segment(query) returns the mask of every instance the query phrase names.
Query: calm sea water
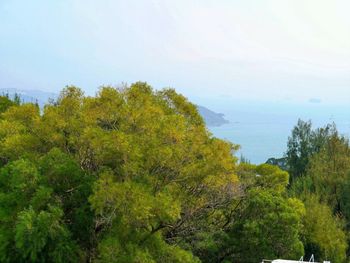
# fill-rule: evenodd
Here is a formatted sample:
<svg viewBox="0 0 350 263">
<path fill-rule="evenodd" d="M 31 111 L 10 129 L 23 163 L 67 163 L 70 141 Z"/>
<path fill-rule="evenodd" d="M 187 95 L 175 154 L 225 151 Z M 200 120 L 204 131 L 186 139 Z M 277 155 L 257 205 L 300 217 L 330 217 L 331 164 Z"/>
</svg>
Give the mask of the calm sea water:
<svg viewBox="0 0 350 263">
<path fill-rule="evenodd" d="M 210 106 L 217 111 L 224 113 L 226 118 L 231 123 L 218 127 L 209 127 L 210 131 L 217 137 L 228 140 L 241 146 L 240 150 L 237 154 L 238 158 L 242 155 L 253 163 L 257 164 L 265 162 L 269 157 L 282 157 L 286 150 L 287 141 L 292 129 L 299 118 L 305 120 L 311 120 L 315 128 L 334 122 L 341 133 L 350 137 L 350 106 L 329 105 L 306 103 L 301 105 L 297 105 L 276 103 L 235 103 L 230 103 L 214 104 Z"/>
</svg>

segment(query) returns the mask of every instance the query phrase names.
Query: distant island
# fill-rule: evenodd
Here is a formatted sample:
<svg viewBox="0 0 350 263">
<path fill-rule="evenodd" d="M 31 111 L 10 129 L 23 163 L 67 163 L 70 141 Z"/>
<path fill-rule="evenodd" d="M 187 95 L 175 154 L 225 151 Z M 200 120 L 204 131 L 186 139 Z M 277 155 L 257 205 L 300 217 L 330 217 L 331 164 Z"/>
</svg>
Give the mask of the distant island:
<svg viewBox="0 0 350 263">
<path fill-rule="evenodd" d="M 217 113 L 203 106 L 197 105 L 197 108 L 199 112 L 204 119 L 206 123 L 207 126 L 212 127 L 218 127 L 225 124 L 229 123 L 229 121 L 224 118 L 224 114 L 220 113 Z"/>
</svg>

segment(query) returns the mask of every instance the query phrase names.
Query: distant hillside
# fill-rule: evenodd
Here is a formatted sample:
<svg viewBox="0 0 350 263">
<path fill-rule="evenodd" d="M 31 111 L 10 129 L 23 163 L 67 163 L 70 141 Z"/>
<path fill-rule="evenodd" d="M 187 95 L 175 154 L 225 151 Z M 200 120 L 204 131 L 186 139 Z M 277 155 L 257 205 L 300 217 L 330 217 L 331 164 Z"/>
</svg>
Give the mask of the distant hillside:
<svg viewBox="0 0 350 263">
<path fill-rule="evenodd" d="M 17 93 L 20 97 L 22 101 L 35 103 L 36 102 L 42 107 L 51 99 L 56 99 L 58 95 L 56 93 L 37 90 L 21 90 L 12 88 L 8 89 L 0 88 L 0 95 L 8 94 L 11 98 Z M 197 106 L 199 112 L 204 119 L 207 125 L 213 127 L 218 127 L 229 122 L 224 118 L 224 114 L 214 112 L 207 108 L 203 106 Z"/>
<path fill-rule="evenodd" d="M 205 107 L 197 105 L 198 110 L 201 115 L 204 119 L 208 127 L 209 126 L 216 127 L 229 123 L 229 121 L 224 118 L 224 114 L 214 112 Z"/>
<path fill-rule="evenodd" d="M 287 158 L 285 157 L 281 158 L 270 158 L 265 162 L 268 164 L 275 165 L 279 167 L 281 169 L 287 171 L 288 169 Z"/>
<path fill-rule="evenodd" d="M 22 101 L 35 103 L 36 102 L 41 106 L 48 102 L 49 99 L 53 99 L 57 98 L 57 94 L 51 92 L 47 92 L 38 90 L 25 90 L 13 89 L 15 88 L 8 89 L 0 88 L 0 95 L 4 95 L 7 94 L 11 97 L 12 97 L 17 93 L 20 97 Z"/>
</svg>

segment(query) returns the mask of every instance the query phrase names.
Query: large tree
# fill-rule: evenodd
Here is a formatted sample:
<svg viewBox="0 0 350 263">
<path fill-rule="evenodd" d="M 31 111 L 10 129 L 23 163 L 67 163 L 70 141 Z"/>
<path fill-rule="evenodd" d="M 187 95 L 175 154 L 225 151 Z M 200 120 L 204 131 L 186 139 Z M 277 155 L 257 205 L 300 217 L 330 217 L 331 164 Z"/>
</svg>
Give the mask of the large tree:
<svg viewBox="0 0 350 263">
<path fill-rule="evenodd" d="M 220 207 L 228 206 L 235 197 L 238 181 L 235 171 L 236 158 L 232 154 L 236 147 L 227 142 L 214 138 L 208 131 L 195 106 L 171 89 L 155 91 L 145 83 L 138 82 L 128 87 L 118 88 L 102 87 L 95 97 L 85 97 L 79 88 L 68 87 L 62 91 L 57 101 L 47 104 L 41 112 L 37 106 L 32 104 L 14 105 L 3 112 L 0 119 L 0 224 L 0 261 L 5 262 L 83 262 L 87 261 L 110 262 L 198 262 L 184 242 L 174 242 L 184 234 L 196 232 L 193 222 L 207 218 Z"/>
<path fill-rule="evenodd" d="M 286 155 L 287 161 L 288 170 L 290 173 L 292 180 L 305 174 L 311 157 L 322 149 L 330 137 L 337 132 L 334 124 L 329 124 L 324 127 L 316 129 L 312 129 L 312 125 L 311 121 L 306 122 L 299 119 L 296 126 L 293 128 L 291 136 L 288 139 Z"/>
</svg>

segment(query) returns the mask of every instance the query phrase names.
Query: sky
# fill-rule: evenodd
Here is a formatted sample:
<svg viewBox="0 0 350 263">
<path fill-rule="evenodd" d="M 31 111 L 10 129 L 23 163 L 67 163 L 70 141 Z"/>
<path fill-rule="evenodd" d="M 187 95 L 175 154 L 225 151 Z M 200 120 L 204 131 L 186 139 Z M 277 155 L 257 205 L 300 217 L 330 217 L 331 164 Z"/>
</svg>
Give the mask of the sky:
<svg viewBox="0 0 350 263">
<path fill-rule="evenodd" d="M 347 104 L 350 99 L 350 1 L 346 0 L 140 0 L 62 0 L 58 1 L 36 0 L 0 0 L 0 88 L 36 89 L 57 92 L 66 85 L 75 85 L 84 89 L 87 94 L 92 94 L 102 85 L 117 85 L 121 83 L 131 83 L 139 80 L 146 81 L 156 88 L 172 87 L 191 99 L 206 101 L 223 99 L 304 103 Z"/>
</svg>

